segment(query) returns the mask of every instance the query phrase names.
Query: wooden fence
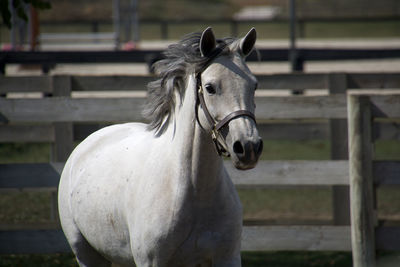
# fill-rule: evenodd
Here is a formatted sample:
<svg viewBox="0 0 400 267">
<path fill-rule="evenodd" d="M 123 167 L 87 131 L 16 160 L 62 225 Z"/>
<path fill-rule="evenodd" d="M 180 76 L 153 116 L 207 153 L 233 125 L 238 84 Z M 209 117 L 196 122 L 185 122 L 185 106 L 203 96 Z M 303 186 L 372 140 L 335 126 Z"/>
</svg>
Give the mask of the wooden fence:
<svg viewBox="0 0 400 267">
<path fill-rule="evenodd" d="M 88 63 L 141 63 L 145 62 L 150 65 L 156 60 L 162 58 L 162 50 L 150 49 L 140 49 L 131 51 L 0 51 L 0 74 L 5 74 L 6 65 L 11 64 L 37 64 L 42 65 L 42 69 L 44 73 L 48 73 L 50 69 L 57 64 L 66 63 L 73 63 L 77 64 Z M 304 61 L 339 60 L 377 59 L 392 58 L 400 58 L 400 48 L 301 48 L 296 49 L 297 57 L 297 64 L 302 68 Z M 289 49 L 285 48 L 261 48 L 249 55 L 246 60 L 249 61 L 287 61 L 289 56 Z"/>
<path fill-rule="evenodd" d="M 346 94 L 347 89 L 375 89 L 400 88 L 400 73 L 371 74 L 356 74 L 332 73 L 328 74 L 283 74 L 258 76 L 259 88 L 266 89 L 329 89 L 330 95 L 256 97 L 257 109 L 256 114 L 263 139 L 292 138 L 298 139 L 329 138 L 331 142 L 331 160 L 307 161 L 261 161 L 256 168 L 245 173 L 233 170 L 230 163 L 226 165 L 237 187 L 299 186 L 333 186 L 333 223 L 326 225 L 256 225 L 244 227 L 242 249 L 247 251 L 280 250 L 323 250 L 352 251 L 350 222 L 349 177 L 347 142 L 347 122 L 348 112 Z M 51 189 L 55 192 L 63 165 L 73 147 L 74 140 L 83 138 L 90 132 L 106 123 L 142 120 L 140 112 L 145 97 L 82 98 L 70 97 L 80 91 L 110 91 L 115 90 L 132 91 L 143 90 L 146 83 L 153 77 L 123 76 L 60 76 L 12 77 L 0 76 L 0 94 L 5 95 L 17 92 L 42 92 L 48 97 L 30 98 L 0 98 L 0 142 L 52 142 L 52 162 L 37 164 L 0 164 L 0 189 L 7 190 L 41 188 Z M 14 227 L 0 231 L 0 253 L 49 253 L 70 251 L 63 235 L 57 226 L 28 229 Z M 372 129 L 374 133 L 365 144 L 377 139 L 400 139 L 398 121 L 387 122 L 387 118 L 400 118 L 400 94 L 388 95 L 375 95 L 368 98 L 371 117 L 384 118 L 371 124 L 362 134 Z M 360 186 L 400 185 L 400 162 L 374 161 L 371 157 L 363 160 L 363 166 L 370 166 L 370 178 L 365 185 L 362 181 Z M 372 252 L 376 249 L 400 250 L 400 227 L 385 227 L 373 223 L 373 233 L 368 232 L 368 238 L 361 238 L 362 242 L 375 245 L 364 249 Z M 352 212 L 353 234 L 356 226 L 376 221 L 376 212 L 368 213 L 368 221 L 361 220 Z M 363 198 L 354 187 L 361 179 L 352 178 L 352 198 L 357 197 L 370 205 L 373 197 Z M 353 250 L 358 242 L 358 236 L 353 243 Z M 351 154 L 350 162 L 357 161 Z M 56 209 L 53 213 L 56 220 Z M 352 199 L 353 204 L 358 202 Z"/>
</svg>

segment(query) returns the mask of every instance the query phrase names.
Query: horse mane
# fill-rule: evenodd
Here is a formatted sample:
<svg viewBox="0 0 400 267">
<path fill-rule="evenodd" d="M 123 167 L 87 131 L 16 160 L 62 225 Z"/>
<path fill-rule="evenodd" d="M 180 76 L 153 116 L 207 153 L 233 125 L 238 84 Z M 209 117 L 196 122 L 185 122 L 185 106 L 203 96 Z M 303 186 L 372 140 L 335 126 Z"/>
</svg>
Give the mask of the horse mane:
<svg viewBox="0 0 400 267">
<path fill-rule="evenodd" d="M 143 112 L 143 116 L 150 121 L 146 130 L 156 130 L 156 134 L 162 134 L 167 127 L 172 114 L 175 108 L 175 102 L 174 95 L 175 89 L 179 94 L 181 98 L 184 93 L 185 81 L 189 74 L 193 73 L 197 73 L 205 68 L 214 57 L 216 55 L 201 56 L 199 44 L 200 43 L 201 33 L 193 33 L 185 36 L 178 43 L 170 45 L 163 53 L 164 59 L 155 62 L 153 66 L 155 71 L 160 78 L 147 84 L 147 100 Z M 227 46 L 237 40 L 233 38 L 225 38 L 223 39 L 217 39 L 217 47 L 227 48 Z M 224 53 L 229 53 L 229 51 L 225 52 L 225 48 Z"/>
</svg>

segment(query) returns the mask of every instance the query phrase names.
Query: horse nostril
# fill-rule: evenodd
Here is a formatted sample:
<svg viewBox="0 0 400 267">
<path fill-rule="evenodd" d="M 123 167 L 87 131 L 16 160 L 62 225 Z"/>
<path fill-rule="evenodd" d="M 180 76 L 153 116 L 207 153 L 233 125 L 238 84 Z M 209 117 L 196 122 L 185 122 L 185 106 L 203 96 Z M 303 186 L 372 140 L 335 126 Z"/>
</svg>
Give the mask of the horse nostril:
<svg viewBox="0 0 400 267">
<path fill-rule="evenodd" d="M 238 156 L 239 154 L 239 156 L 244 154 L 244 149 L 240 141 L 236 141 L 233 146 L 233 150 Z"/>
</svg>

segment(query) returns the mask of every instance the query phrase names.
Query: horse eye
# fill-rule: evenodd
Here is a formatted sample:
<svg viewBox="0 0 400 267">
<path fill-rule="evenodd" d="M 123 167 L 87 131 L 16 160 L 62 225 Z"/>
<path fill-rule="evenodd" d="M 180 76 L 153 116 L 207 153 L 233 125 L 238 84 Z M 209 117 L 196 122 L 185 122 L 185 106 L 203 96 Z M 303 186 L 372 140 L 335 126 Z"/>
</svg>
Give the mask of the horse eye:
<svg viewBox="0 0 400 267">
<path fill-rule="evenodd" d="M 216 92 L 215 88 L 210 84 L 206 84 L 205 87 L 206 91 L 210 94 L 215 94 Z"/>
</svg>

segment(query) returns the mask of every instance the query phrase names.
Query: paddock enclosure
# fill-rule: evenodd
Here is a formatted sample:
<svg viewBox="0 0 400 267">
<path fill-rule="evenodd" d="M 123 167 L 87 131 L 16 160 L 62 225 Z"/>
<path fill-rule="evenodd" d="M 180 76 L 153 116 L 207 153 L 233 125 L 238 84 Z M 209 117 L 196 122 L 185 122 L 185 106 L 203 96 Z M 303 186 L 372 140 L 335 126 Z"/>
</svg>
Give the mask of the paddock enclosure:
<svg viewBox="0 0 400 267">
<path fill-rule="evenodd" d="M 269 251 L 273 250 L 306 251 L 353 251 L 354 266 L 373 266 L 375 255 L 376 250 L 400 250 L 400 225 L 388 222 L 378 222 L 377 216 L 375 190 L 382 185 L 400 186 L 400 161 L 378 161 L 374 159 L 372 146 L 377 139 L 400 140 L 400 73 L 324 73 L 302 74 L 290 74 L 257 75 L 259 90 L 256 95 L 256 116 L 263 139 L 289 139 L 302 140 L 318 138 L 330 139 L 331 145 L 331 160 L 261 160 L 255 169 L 244 172 L 236 171 L 228 161 L 226 165 L 237 188 L 256 188 L 306 186 L 328 186 L 333 188 L 333 222 L 323 225 L 266 225 L 259 223 L 245 224 L 242 243 L 242 251 Z M 24 225 L 2 226 L 0 233 L 0 254 L 45 253 L 70 252 L 68 245 L 58 224 L 56 194 L 60 173 L 66 160 L 74 146 L 74 142 L 81 140 L 96 129 L 113 123 L 143 120 L 140 113 L 145 100 L 145 85 L 155 77 L 149 76 L 7 76 L 0 76 L 0 142 L 38 142 L 51 143 L 51 163 L 20 163 L 0 164 L 0 191 L 5 192 L 43 190 L 53 192 L 52 215 L 55 224 L 28 226 Z M 271 90 L 307 90 L 311 94 L 270 96 L 267 92 Z M 112 95 L 112 97 L 98 97 L 102 94 Z"/>
</svg>

